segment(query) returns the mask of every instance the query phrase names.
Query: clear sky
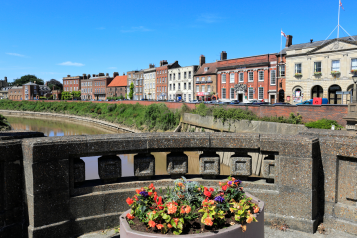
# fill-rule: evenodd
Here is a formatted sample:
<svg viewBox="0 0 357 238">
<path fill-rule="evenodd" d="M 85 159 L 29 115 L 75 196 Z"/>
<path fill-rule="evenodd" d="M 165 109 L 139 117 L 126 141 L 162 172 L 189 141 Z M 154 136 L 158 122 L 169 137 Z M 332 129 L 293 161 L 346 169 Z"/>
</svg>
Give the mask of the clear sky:
<svg viewBox="0 0 357 238">
<path fill-rule="evenodd" d="M 130 70 L 148 68 L 150 62 L 159 65 L 160 60 L 166 60 L 170 63 L 178 59 L 180 66 L 198 65 L 200 54 L 206 55 L 206 62 L 213 62 L 219 59 L 220 51 L 225 50 L 230 58 L 280 52 L 280 29 L 293 36 L 293 44 L 309 42 L 311 38 L 315 40 L 324 40 L 331 32 L 337 24 L 338 0 L 297 0 L 293 1 L 281 0 L 251 0 L 219 1 L 207 0 L 203 1 L 193 0 L 167 1 L 77 0 L 2 0 L 0 6 L 0 80 L 5 76 L 11 81 L 26 74 L 33 74 L 46 81 L 52 78 L 60 80 L 67 75 L 75 75 L 119 72 L 121 74 Z M 356 18 L 357 0 L 342 0 L 345 11 L 341 10 L 341 25 L 352 35 L 357 35 Z M 348 36 L 342 30 L 341 36 Z M 336 38 L 336 32 L 330 37 Z"/>
</svg>

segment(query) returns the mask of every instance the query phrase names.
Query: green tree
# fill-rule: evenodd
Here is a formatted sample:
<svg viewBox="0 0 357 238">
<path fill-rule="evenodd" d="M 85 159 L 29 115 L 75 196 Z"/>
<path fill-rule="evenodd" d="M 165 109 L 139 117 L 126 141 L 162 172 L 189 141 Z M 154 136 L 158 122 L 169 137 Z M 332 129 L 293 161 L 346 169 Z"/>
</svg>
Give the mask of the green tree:
<svg viewBox="0 0 357 238">
<path fill-rule="evenodd" d="M 72 99 L 80 99 L 81 97 L 81 91 L 72 91 L 71 94 Z"/>
<path fill-rule="evenodd" d="M 134 83 L 132 82 L 130 86 L 130 90 L 129 95 L 130 100 L 134 99 L 133 98 L 134 88 Z"/>
<path fill-rule="evenodd" d="M 36 84 L 43 85 L 44 85 L 44 81 L 42 79 L 38 78 L 34 75 L 32 75 L 28 74 L 23 76 L 19 79 L 15 79 L 13 83 L 11 84 L 16 85 L 22 86 L 21 85 L 31 82 L 35 82 L 36 80 Z"/>
<path fill-rule="evenodd" d="M 52 91 L 54 87 L 55 90 L 62 90 L 63 88 L 63 87 L 62 83 L 55 79 L 51 79 L 50 81 L 47 81 L 47 85 Z"/>
<path fill-rule="evenodd" d="M 72 99 L 72 96 L 70 92 L 64 91 L 63 93 L 62 91 L 61 98 L 63 100 L 68 100 Z"/>
</svg>

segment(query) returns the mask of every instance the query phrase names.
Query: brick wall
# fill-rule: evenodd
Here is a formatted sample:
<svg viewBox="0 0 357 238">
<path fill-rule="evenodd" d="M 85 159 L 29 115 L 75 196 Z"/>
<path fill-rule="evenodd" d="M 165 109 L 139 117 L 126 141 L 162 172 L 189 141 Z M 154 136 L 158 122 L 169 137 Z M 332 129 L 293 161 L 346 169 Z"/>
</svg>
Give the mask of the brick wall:
<svg viewBox="0 0 357 238">
<path fill-rule="evenodd" d="M 288 106 L 258 106 L 260 105 L 251 106 L 227 105 L 223 107 L 230 108 L 240 108 L 244 110 L 248 109 L 260 117 L 268 116 L 269 117 L 274 116 L 278 117 L 281 116 L 288 117 L 291 112 L 295 113 L 299 113 L 303 118 L 303 122 L 315 121 L 324 118 L 332 120 L 336 120 L 339 124 L 345 126 L 347 122 L 342 118 L 347 115 L 348 109 L 348 105 L 304 105 L 298 106 L 294 105 Z M 117 103 L 128 104 L 134 104 L 138 103 L 146 106 L 159 102 L 155 101 L 143 101 L 125 100 L 116 102 L 114 101 L 110 102 L 104 101 L 93 101 L 93 103 L 106 103 L 113 104 Z M 173 109 L 178 109 L 182 107 L 183 103 L 173 102 L 161 102 L 166 104 L 168 108 Z M 189 108 L 194 109 L 197 104 L 190 104 L 188 103 L 186 104 Z M 82 102 L 80 101 L 66 101 L 69 102 Z M 37 100 L 27 100 L 30 101 L 39 101 Z M 210 106 L 215 106 L 213 105 L 207 105 Z"/>
</svg>

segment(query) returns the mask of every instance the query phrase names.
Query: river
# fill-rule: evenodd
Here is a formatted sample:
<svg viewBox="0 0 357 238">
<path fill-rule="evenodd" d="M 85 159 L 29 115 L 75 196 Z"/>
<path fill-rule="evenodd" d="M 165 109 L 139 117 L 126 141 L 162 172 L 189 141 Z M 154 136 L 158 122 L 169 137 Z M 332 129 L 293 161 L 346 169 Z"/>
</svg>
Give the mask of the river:
<svg viewBox="0 0 357 238">
<path fill-rule="evenodd" d="M 113 134 L 115 133 L 104 129 L 91 126 L 63 121 L 56 121 L 48 120 L 13 117 L 7 117 L 7 119 L 13 129 L 18 129 L 42 132 L 47 136 L 51 137 L 56 136 L 84 135 L 103 134 Z M 86 180 L 99 179 L 98 170 L 98 165 L 97 161 L 100 156 L 93 156 L 89 157 L 80 157 L 85 161 L 86 173 Z M 133 176 L 134 174 L 133 158 L 135 154 L 127 154 L 118 156 L 122 159 L 122 176 Z M 166 155 L 169 153 L 163 152 L 159 152 L 155 153 L 151 153 L 155 156 L 155 174 L 160 175 L 167 174 L 166 169 Z M 189 174 L 199 174 L 199 152 L 185 152 L 189 159 Z M 229 175 L 229 167 L 221 163 L 221 174 Z"/>
</svg>

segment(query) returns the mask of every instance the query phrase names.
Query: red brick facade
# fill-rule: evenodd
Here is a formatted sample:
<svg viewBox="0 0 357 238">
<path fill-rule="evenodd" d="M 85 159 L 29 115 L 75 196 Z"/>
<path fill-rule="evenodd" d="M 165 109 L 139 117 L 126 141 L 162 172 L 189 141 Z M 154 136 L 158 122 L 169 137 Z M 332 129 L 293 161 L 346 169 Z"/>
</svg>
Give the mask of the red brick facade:
<svg viewBox="0 0 357 238">
<path fill-rule="evenodd" d="M 77 91 L 81 91 L 81 86 L 80 82 L 82 78 L 81 76 L 77 76 L 71 77 L 71 75 L 67 75 L 67 77 L 64 77 L 63 80 L 63 91 L 68 92 Z"/>
<path fill-rule="evenodd" d="M 167 61 L 162 61 L 164 62 L 160 62 L 160 66 L 161 65 L 166 63 L 167 64 L 156 68 L 156 100 L 167 100 L 168 98 L 168 68 Z"/>
<path fill-rule="evenodd" d="M 277 102 L 278 91 L 277 74 L 277 56 L 273 53 L 264 55 L 240 58 L 236 59 L 222 60 L 217 62 L 217 94 L 219 99 L 237 99 L 244 102 L 255 99 L 273 103 Z M 246 90 L 237 92 L 234 90 L 234 86 L 238 84 L 246 85 Z"/>
</svg>

